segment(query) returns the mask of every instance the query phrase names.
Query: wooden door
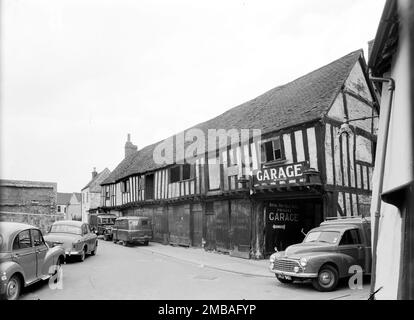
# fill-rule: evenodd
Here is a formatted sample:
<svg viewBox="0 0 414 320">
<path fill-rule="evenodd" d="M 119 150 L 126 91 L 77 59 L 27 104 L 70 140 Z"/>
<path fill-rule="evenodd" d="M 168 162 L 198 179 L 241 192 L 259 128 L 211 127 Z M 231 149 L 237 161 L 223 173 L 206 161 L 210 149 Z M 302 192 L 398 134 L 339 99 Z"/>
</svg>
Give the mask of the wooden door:
<svg viewBox="0 0 414 320">
<path fill-rule="evenodd" d="M 216 249 L 219 251 L 228 252 L 233 249 L 231 246 L 231 233 L 230 235 L 231 227 L 231 220 L 230 201 L 218 201 L 214 203 L 214 207 L 216 219 Z"/>
<path fill-rule="evenodd" d="M 251 243 L 251 202 L 248 200 L 235 200 L 231 202 L 230 220 L 231 218 L 231 230 L 230 232 L 231 240 L 230 246 L 233 250 L 235 255 L 239 255 L 248 258 L 250 253 Z"/>
<path fill-rule="evenodd" d="M 215 220 L 214 203 L 212 202 L 207 202 L 205 206 L 205 217 L 206 231 L 205 235 L 206 239 L 205 248 L 209 250 L 215 250 L 216 248 L 216 233 Z"/>
</svg>

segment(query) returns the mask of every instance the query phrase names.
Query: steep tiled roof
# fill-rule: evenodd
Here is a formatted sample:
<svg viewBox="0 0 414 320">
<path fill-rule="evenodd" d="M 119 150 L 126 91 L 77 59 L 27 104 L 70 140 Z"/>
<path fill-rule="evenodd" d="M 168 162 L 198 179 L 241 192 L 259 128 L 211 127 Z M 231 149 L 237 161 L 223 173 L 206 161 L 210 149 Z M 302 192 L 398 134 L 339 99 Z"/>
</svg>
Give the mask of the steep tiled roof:
<svg viewBox="0 0 414 320">
<path fill-rule="evenodd" d="M 362 50 L 358 50 L 289 83 L 272 89 L 256 98 L 231 109 L 216 117 L 192 127 L 202 129 L 205 133 L 209 129 L 260 129 L 264 134 L 322 118 L 329 109 L 335 99 L 353 67 L 363 53 Z M 153 162 L 153 151 L 158 143 L 148 146 L 128 156 L 119 164 L 102 184 L 110 184 L 130 175 L 154 170 L 164 166 Z"/>
<path fill-rule="evenodd" d="M 67 205 L 69 203 L 72 196 L 72 193 L 59 193 L 58 191 L 57 196 L 57 205 Z"/>
<path fill-rule="evenodd" d="M 78 202 L 81 202 L 82 198 L 82 194 L 80 193 L 74 193 L 75 196 Z"/>
<path fill-rule="evenodd" d="M 108 168 L 105 168 L 104 170 L 99 173 L 92 179 L 89 182 L 82 190 L 89 188 L 89 191 L 92 192 L 100 192 L 101 188 L 100 185 L 104 180 L 108 178 L 111 172 L 110 171 Z"/>
</svg>

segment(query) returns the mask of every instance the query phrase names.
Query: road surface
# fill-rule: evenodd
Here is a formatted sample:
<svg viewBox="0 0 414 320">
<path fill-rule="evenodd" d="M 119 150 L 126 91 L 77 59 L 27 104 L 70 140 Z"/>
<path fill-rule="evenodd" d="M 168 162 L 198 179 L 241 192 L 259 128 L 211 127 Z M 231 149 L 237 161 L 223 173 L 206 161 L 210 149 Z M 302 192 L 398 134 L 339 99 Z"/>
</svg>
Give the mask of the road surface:
<svg viewBox="0 0 414 320">
<path fill-rule="evenodd" d="M 70 261 L 63 265 L 62 288 L 51 289 L 48 281 L 43 281 L 24 289 L 20 298 L 24 300 L 87 299 L 161 299 L 187 300 L 192 299 L 255 299 L 259 300 L 306 299 L 366 299 L 370 283 L 365 282 L 363 290 L 353 290 L 349 289 L 346 282 L 342 283 L 335 292 L 325 293 L 315 291 L 310 283 L 285 285 L 280 283 L 274 278 L 249 275 L 244 273 L 228 272 L 209 267 L 202 264 L 198 265 L 184 260 L 179 257 L 158 254 L 151 251 L 151 244 L 147 247 L 143 246 L 125 247 L 121 245 L 99 240 L 98 255 L 87 257 L 84 262 Z M 171 248 L 171 252 L 175 254 L 185 248 Z M 231 257 L 227 259 L 240 259 Z M 167 246 L 164 250 L 169 250 Z"/>
</svg>

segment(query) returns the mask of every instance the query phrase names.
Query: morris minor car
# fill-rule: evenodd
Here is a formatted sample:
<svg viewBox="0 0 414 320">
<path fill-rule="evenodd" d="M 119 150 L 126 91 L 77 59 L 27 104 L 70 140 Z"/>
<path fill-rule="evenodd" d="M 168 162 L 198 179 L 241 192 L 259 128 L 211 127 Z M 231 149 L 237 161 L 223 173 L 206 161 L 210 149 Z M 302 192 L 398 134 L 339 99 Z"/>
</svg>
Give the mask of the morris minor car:
<svg viewBox="0 0 414 320">
<path fill-rule="evenodd" d="M 285 251 L 276 252 L 270 256 L 270 271 L 275 274 L 276 278 L 283 283 L 291 283 L 296 280 L 302 281 L 310 279 L 315 289 L 322 291 L 333 291 L 337 286 L 339 279 L 349 277 L 353 275 L 355 270 L 361 270 L 364 275 L 370 275 L 371 271 L 371 244 L 370 219 L 360 218 L 350 218 L 346 219 L 336 219 L 323 222 L 320 226 L 309 231 L 302 243 L 289 246 Z"/>
<path fill-rule="evenodd" d="M 59 247 L 50 248 L 44 240 L 41 230 L 36 227 L 27 224 L 12 222 L 0 222 L 0 295 L 2 299 L 13 300 L 18 298 L 22 288 L 41 280 L 45 280 L 56 274 L 59 274 L 59 269 L 65 258 L 65 252 L 63 248 Z"/>
</svg>

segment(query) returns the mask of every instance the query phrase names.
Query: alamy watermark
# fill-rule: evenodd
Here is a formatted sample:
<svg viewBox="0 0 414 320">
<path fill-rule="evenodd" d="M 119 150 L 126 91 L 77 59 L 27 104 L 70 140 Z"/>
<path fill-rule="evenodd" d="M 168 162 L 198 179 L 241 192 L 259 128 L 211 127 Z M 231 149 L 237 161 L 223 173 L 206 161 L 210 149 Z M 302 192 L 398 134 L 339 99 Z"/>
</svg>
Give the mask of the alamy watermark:
<svg viewBox="0 0 414 320">
<path fill-rule="evenodd" d="M 257 144 L 261 142 L 261 130 L 257 129 L 232 129 L 228 130 L 222 129 L 208 129 L 207 132 L 197 128 L 193 128 L 186 131 L 182 132 L 163 141 L 156 146 L 153 152 L 153 159 L 155 163 L 159 165 L 182 164 L 186 163 L 191 164 L 195 164 L 197 160 L 205 156 L 206 152 L 213 157 L 209 157 L 209 164 L 220 164 L 221 157 L 216 158 L 214 153 L 218 150 L 227 150 L 228 147 L 235 148 L 252 143 Z M 247 157 L 245 156 L 238 160 L 245 165 L 251 163 L 251 156 Z M 258 156 L 261 156 L 259 151 Z"/>
</svg>

